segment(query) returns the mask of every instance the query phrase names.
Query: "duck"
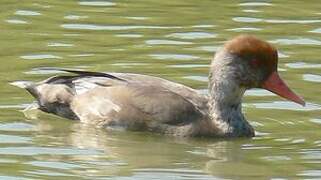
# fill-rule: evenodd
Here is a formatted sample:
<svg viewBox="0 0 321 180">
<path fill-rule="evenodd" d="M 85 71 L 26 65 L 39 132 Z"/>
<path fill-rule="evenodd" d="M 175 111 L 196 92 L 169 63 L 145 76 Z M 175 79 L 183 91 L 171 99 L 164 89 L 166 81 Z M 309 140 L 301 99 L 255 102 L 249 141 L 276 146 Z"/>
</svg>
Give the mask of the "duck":
<svg viewBox="0 0 321 180">
<path fill-rule="evenodd" d="M 208 95 L 187 86 L 154 76 L 130 73 L 108 73 L 66 69 L 58 69 L 70 74 L 66 75 L 56 75 L 40 82 L 25 81 L 18 86 L 27 90 L 36 100 L 39 110 L 65 118 L 75 120 L 103 128 L 136 131 L 147 131 L 167 135 L 182 137 L 255 137 L 255 130 L 246 119 L 242 112 L 242 99 L 245 91 L 254 88 L 263 88 L 286 99 L 304 106 L 305 102 L 303 98 L 294 93 L 281 78 L 278 72 L 278 54 L 276 48 L 267 42 L 251 35 L 239 35 L 227 41 L 215 54 L 209 69 Z"/>
</svg>

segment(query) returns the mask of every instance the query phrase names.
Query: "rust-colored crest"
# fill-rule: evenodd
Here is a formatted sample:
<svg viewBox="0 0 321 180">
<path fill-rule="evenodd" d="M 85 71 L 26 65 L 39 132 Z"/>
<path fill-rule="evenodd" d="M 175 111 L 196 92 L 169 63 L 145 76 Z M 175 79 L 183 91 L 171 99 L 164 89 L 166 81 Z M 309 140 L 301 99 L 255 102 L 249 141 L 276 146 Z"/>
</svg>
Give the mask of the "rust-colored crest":
<svg viewBox="0 0 321 180">
<path fill-rule="evenodd" d="M 276 70 L 277 66 L 278 57 L 276 49 L 271 45 L 267 42 L 250 35 L 240 35 L 227 42 L 224 47 L 227 51 L 233 54 L 235 54 L 241 57 L 245 60 L 246 59 L 251 60 L 254 65 L 260 68 L 265 68 L 269 71 L 271 72 L 275 70 Z"/>
</svg>

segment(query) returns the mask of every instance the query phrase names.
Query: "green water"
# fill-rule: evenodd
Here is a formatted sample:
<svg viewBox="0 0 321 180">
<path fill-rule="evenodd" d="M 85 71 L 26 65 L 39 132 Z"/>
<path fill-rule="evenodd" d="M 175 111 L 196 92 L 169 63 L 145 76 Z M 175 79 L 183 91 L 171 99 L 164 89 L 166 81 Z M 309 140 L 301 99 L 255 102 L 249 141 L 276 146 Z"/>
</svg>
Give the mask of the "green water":
<svg viewBox="0 0 321 180">
<path fill-rule="evenodd" d="M 75 1 L 51 0 L 46 2 L 38 0 L 1 0 L 0 7 L 0 86 L 0 179 L 55 179 L 59 178 L 76 179 L 278 179 L 321 179 L 321 52 L 321 4 L 319 0 L 299 1 L 256 1 L 170 0 L 153 0 Z M 252 139 L 219 140 L 215 139 L 180 139 L 147 133 L 129 132 L 109 132 L 44 113 L 34 112 L 25 115 L 22 111 L 33 99 L 26 92 L 8 84 L 13 80 L 40 80 L 51 76 L 56 72 L 39 70 L 40 67 L 59 67 L 101 71 L 126 72 L 140 73 L 158 76 L 182 83 L 197 89 L 206 91 L 207 83 L 208 65 L 215 51 L 228 39 L 242 33 L 253 34 L 274 44 L 280 50 L 279 69 L 281 75 L 296 92 L 304 97 L 307 102 L 307 107 L 301 107 L 262 90 L 250 90 L 244 99 L 244 109 L 246 116 L 255 128 L 258 136 Z"/>
</svg>

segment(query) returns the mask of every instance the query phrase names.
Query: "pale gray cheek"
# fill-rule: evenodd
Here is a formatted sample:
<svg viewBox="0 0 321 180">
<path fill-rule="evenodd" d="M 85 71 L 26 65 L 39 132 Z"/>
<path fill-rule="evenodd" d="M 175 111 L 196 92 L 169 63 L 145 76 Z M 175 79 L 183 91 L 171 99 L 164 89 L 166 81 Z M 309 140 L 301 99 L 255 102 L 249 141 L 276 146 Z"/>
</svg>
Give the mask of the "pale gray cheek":
<svg viewBox="0 0 321 180">
<path fill-rule="evenodd" d="M 261 81 L 261 77 L 262 77 L 259 71 L 257 70 L 255 70 L 247 66 L 244 66 L 240 69 L 242 69 L 242 73 L 240 75 L 240 80 L 242 85 L 248 88 L 253 88 L 258 87 Z"/>
</svg>

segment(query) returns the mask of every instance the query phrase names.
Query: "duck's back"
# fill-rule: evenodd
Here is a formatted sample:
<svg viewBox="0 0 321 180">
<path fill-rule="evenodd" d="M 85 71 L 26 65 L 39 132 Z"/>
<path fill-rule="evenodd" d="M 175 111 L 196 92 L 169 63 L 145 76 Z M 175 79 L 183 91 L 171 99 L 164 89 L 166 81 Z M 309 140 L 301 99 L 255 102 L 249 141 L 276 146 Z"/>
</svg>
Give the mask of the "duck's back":
<svg viewBox="0 0 321 180">
<path fill-rule="evenodd" d="M 79 75 L 73 76 L 55 76 L 44 81 L 28 87 L 27 89 L 37 100 L 41 110 L 71 119 L 78 119 L 83 122 L 100 126 L 113 127 L 117 127 L 136 130 L 147 129 L 145 130 L 159 131 L 163 133 L 178 133 L 176 128 L 192 124 L 200 120 L 207 112 L 207 97 L 188 87 L 159 78 L 145 75 L 121 73 L 100 73 L 76 71 L 70 71 Z"/>
</svg>

